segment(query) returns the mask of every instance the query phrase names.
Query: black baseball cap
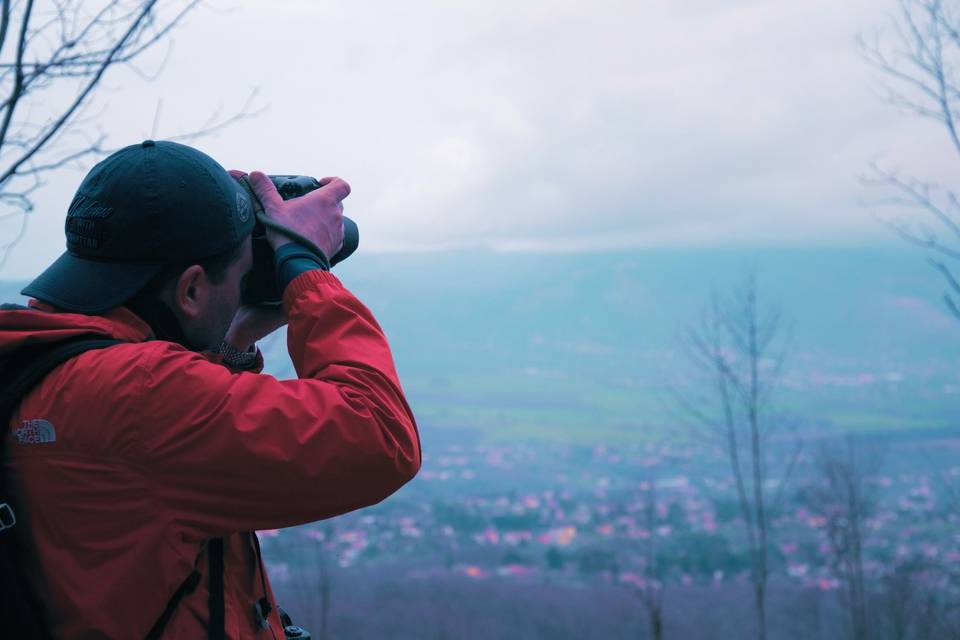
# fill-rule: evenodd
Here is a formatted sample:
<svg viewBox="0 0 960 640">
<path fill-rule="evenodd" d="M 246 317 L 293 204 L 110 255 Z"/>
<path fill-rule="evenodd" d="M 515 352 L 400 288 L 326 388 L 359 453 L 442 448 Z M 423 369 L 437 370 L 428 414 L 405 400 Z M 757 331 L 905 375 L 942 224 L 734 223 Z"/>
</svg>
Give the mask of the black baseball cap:
<svg viewBox="0 0 960 640">
<path fill-rule="evenodd" d="M 69 206 L 65 226 L 68 250 L 20 293 L 69 311 L 94 315 L 125 303 L 165 267 L 215 256 L 237 247 L 251 232 L 255 223 L 250 194 L 217 162 L 199 150 L 174 142 L 149 140 L 120 149 L 94 166 L 84 179 Z"/>
</svg>

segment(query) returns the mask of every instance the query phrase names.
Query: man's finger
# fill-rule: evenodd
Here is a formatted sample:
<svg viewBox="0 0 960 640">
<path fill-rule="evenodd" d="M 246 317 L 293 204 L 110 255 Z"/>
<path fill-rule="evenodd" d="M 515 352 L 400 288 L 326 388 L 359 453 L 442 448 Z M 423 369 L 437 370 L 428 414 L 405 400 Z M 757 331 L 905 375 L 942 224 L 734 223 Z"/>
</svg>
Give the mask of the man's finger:
<svg viewBox="0 0 960 640">
<path fill-rule="evenodd" d="M 283 200 L 272 181 L 264 174 L 258 171 L 253 171 L 248 177 L 251 186 L 263 205 L 265 209 L 269 213 L 271 209 L 275 209 L 282 206 Z"/>
<path fill-rule="evenodd" d="M 340 241 L 336 249 L 333 253 L 334 256 L 339 253 L 342 249 L 345 242 L 345 229 L 343 223 L 341 223 L 340 237 Z"/>
<path fill-rule="evenodd" d="M 337 177 L 323 178 L 320 182 L 322 186 L 318 190 L 333 198 L 338 202 L 346 198 L 351 192 L 351 188 L 347 182 Z"/>
<path fill-rule="evenodd" d="M 247 172 L 235 169 L 231 169 L 227 171 L 235 180 L 239 180 L 244 177 L 247 176 Z"/>
</svg>

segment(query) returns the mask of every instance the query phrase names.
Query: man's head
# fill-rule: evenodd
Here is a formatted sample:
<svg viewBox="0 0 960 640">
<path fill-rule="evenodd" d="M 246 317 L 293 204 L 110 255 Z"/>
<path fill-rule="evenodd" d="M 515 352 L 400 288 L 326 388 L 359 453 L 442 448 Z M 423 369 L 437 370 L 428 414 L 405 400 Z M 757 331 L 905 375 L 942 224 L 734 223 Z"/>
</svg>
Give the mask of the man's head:
<svg viewBox="0 0 960 640">
<path fill-rule="evenodd" d="M 208 350 L 218 345 L 223 339 L 240 305 L 245 281 L 253 266 L 251 242 L 249 235 L 237 247 L 207 259 L 187 262 L 166 267 L 141 290 L 125 303 L 147 321 L 163 338 L 175 340 L 195 350 Z"/>
<path fill-rule="evenodd" d="M 249 194 L 214 159 L 191 147 L 171 142 L 150 140 L 119 150 L 96 165 L 83 180 L 69 208 L 66 222 L 67 252 L 23 290 L 23 294 L 75 313 L 97 314 L 123 304 L 149 290 L 172 310 L 190 346 L 202 348 L 220 339 L 239 305 L 241 280 L 250 267 L 250 234 L 255 223 Z"/>
</svg>

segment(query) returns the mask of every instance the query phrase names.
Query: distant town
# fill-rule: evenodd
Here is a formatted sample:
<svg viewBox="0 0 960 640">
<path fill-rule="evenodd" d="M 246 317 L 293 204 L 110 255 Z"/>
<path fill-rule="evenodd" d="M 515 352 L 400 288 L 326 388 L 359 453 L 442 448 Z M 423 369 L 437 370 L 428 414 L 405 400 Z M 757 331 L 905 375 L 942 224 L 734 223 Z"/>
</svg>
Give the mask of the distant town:
<svg viewBox="0 0 960 640">
<path fill-rule="evenodd" d="M 645 629 L 642 596 L 657 591 L 668 619 L 681 617 L 703 588 L 741 593 L 750 585 L 751 565 L 735 488 L 720 448 L 660 445 L 574 447 L 525 445 L 450 445 L 429 448 L 419 477 L 384 504 L 325 522 L 287 530 L 260 532 L 275 589 L 280 593 L 326 588 L 331 624 L 357 604 L 337 587 L 351 584 L 351 575 L 364 577 L 350 588 L 371 590 L 381 578 L 399 582 L 414 590 L 417 584 L 477 583 L 496 590 L 512 580 L 529 598 L 539 588 L 567 589 L 572 599 L 582 596 L 582 587 L 605 588 L 639 604 L 622 621 L 621 630 Z M 928 609 L 960 602 L 960 438 L 896 442 L 869 449 L 869 471 L 862 478 L 862 572 L 879 596 L 895 597 L 899 588 Z M 799 447 L 777 446 L 769 464 L 783 473 L 771 473 L 766 488 L 771 518 L 769 569 L 774 592 L 817 594 L 818 617 L 807 620 L 820 630 L 804 637 L 831 637 L 831 625 L 842 625 L 845 590 L 843 552 L 831 536 L 833 505 L 815 501 L 806 488 L 819 486 L 813 451 L 823 443 L 807 443 Z M 709 637 L 716 624 L 703 619 L 703 636 L 688 631 L 682 637 Z M 592 615 L 609 618 L 607 607 L 599 605 Z M 550 616 L 547 609 L 533 609 L 529 615 Z M 790 612 L 773 610 L 771 618 L 787 617 Z"/>
</svg>

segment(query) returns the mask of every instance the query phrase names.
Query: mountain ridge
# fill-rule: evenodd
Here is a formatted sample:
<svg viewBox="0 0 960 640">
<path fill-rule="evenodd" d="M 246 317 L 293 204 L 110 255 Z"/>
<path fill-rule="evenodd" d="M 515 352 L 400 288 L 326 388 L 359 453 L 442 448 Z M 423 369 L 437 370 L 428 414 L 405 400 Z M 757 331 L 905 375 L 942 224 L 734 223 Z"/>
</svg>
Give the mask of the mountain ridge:
<svg viewBox="0 0 960 640">
<path fill-rule="evenodd" d="M 793 385 L 782 392 L 782 403 L 813 428 L 886 431 L 897 428 L 947 428 L 954 425 L 960 381 L 953 364 L 960 355 L 959 324 L 950 316 L 940 299 L 945 286 L 920 251 L 900 248 L 772 249 L 742 250 L 650 250 L 589 254 L 529 254 L 488 252 L 356 255 L 333 271 L 373 312 L 390 340 L 401 379 L 418 416 L 435 428 L 476 428 L 493 437 L 542 436 L 552 430 L 573 438 L 599 433 L 632 438 L 636 432 L 669 432 L 674 417 L 663 405 L 671 383 L 685 376 L 676 341 L 686 325 L 694 321 L 713 289 L 727 290 L 752 269 L 757 275 L 761 298 L 778 304 L 790 320 L 791 348 L 785 371 Z M 268 371 L 280 377 L 293 377 L 282 332 L 263 342 Z M 5 300 L 18 283 L 0 282 Z"/>
</svg>

